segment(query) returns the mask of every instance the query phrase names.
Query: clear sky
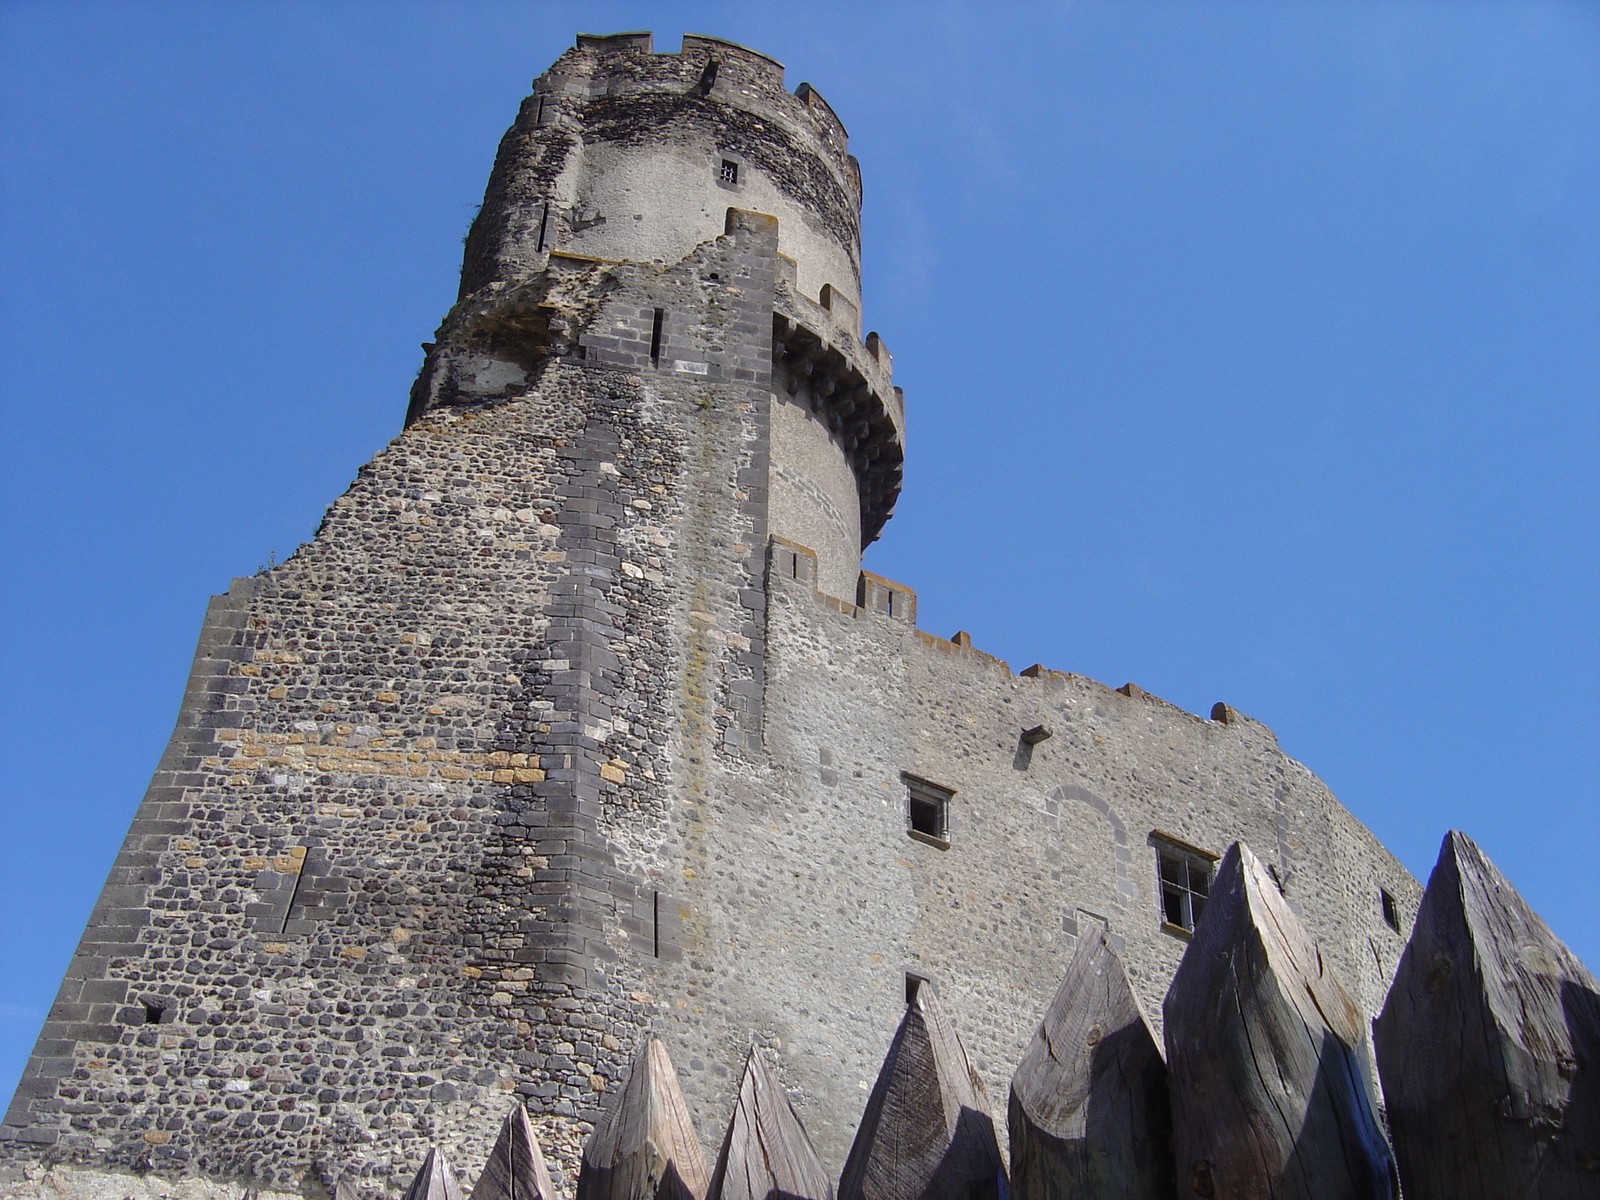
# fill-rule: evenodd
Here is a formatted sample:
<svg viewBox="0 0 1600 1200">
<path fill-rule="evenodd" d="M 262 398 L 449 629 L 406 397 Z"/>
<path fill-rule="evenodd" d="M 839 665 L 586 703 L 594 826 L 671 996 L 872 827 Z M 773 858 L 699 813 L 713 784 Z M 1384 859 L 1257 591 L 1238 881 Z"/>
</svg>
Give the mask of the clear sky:
<svg viewBox="0 0 1600 1200">
<path fill-rule="evenodd" d="M 905 495 L 867 565 L 918 590 L 924 627 L 947 636 L 960 628 L 1018 670 L 1034 662 L 1148 690 L 1202 715 L 1219 699 L 1265 722 L 1421 878 L 1449 827 L 1467 830 L 1588 964 L 1600 968 L 1594 894 L 1600 839 L 1600 7 L 1592 3 L 915 3 L 143 4 L 10 0 L 0 6 L 0 343 L 3 677 L 0 1101 L 16 1076 L 172 724 L 207 596 L 296 548 L 365 460 L 399 430 L 420 350 L 453 298 L 461 244 L 501 135 L 534 77 L 583 32 L 651 28 L 668 51 L 686 29 L 755 45 L 816 86 L 844 119 L 865 175 L 865 320 L 892 348 L 910 425 Z"/>
</svg>

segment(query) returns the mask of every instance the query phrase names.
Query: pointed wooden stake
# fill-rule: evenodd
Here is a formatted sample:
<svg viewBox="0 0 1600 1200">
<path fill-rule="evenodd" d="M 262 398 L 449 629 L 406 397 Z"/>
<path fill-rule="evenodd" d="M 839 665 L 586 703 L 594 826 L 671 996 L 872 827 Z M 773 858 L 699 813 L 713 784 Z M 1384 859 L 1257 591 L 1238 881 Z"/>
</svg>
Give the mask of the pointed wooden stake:
<svg viewBox="0 0 1600 1200">
<path fill-rule="evenodd" d="M 507 1116 L 483 1170 L 471 1194 L 471 1200 L 555 1200 L 555 1194 L 542 1153 L 533 1132 L 522 1101 L 517 1099 Z"/>
<path fill-rule="evenodd" d="M 1016 1071 L 1010 1090 L 1009 1117 L 1012 1195 L 1019 1200 L 1070 1200 L 1081 1197 L 1169 1200 L 1173 1193 L 1167 1072 L 1161 1049 L 1134 994 L 1121 961 L 1105 932 L 1098 930 L 1081 943 Z"/>
<path fill-rule="evenodd" d="M 1454 830 L 1446 836 L 1383 1011 L 1375 1023 L 1374 1040 L 1406 1200 L 1484 1200 L 1507 1197 L 1559 1200 L 1600 1197 L 1600 983 L 1555 936 L 1469 838 Z"/>
<path fill-rule="evenodd" d="M 709 1200 L 766 1200 L 770 1197 L 782 1197 L 786 1200 L 835 1200 L 832 1182 L 781 1085 L 755 1048 L 750 1049 L 732 1116 L 714 1171 L 708 1195 Z"/>
<path fill-rule="evenodd" d="M 664 1046 L 651 1034 L 637 1053 L 625 1083 L 599 1121 L 583 1152 L 577 1187 L 577 1200 L 704 1200 L 709 1182 L 703 1155 L 677 1077 Z"/>
<path fill-rule="evenodd" d="M 1389 1200 L 1395 1195 L 1391 1156 L 1376 1118 L 1362 1016 L 1256 857 L 1238 842 L 1224 855 L 1203 914 L 1165 1000 L 1165 1031 L 1179 1195 L 1269 1197 L 1275 1200 Z"/>
<path fill-rule="evenodd" d="M 435 1147 L 429 1149 L 421 1167 L 406 1191 L 403 1200 L 462 1200 L 462 1193 L 455 1174 L 442 1152 Z"/>
<path fill-rule="evenodd" d="M 906 1010 L 866 1106 L 839 1184 L 840 1200 L 1003 1200 L 1007 1187 L 987 1094 L 929 986 L 924 985 Z"/>
</svg>

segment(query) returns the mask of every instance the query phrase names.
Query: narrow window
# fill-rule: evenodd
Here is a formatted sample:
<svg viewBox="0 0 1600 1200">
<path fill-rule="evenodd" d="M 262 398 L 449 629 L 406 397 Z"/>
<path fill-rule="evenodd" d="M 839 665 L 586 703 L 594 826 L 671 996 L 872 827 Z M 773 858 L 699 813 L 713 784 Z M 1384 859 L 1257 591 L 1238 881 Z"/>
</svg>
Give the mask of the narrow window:
<svg viewBox="0 0 1600 1200">
<path fill-rule="evenodd" d="M 537 103 L 535 125 L 541 126 L 544 122 L 547 98 L 542 95 L 537 98 Z"/>
<path fill-rule="evenodd" d="M 737 185 L 739 176 L 739 166 L 734 160 L 722 159 L 719 166 L 718 179 L 721 184 Z"/>
<path fill-rule="evenodd" d="M 904 778 L 907 788 L 907 830 L 913 838 L 933 844 L 941 848 L 948 848 L 949 820 L 949 803 L 954 794 L 953 790 L 905 773 Z"/>
<path fill-rule="evenodd" d="M 1204 851 L 1153 837 L 1157 860 L 1158 894 L 1163 924 L 1170 928 L 1192 933 L 1204 911 L 1216 860 Z"/>
<path fill-rule="evenodd" d="M 660 891 L 652 891 L 652 925 L 653 953 L 654 957 L 659 958 L 661 945 L 660 930 Z"/>
<path fill-rule="evenodd" d="M 653 314 L 650 353 L 652 365 L 659 365 L 664 321 L 664 310 L 656 307 Z"/>
<path fill-rule="evenodd" d="M 542 252 L 546 249 L 550 210 L 550 206 L 547 202 L 543 208 L 539 229 L 537 251 Z"/>
<path fill-rule="evenodd" d="M 1380 888 L 1379 895 L 1382 915 L 1385 922 L 1394 932 L 1400 932 L 1400 924 L 1396 902 L 1391 893 L 1384 889 Z"/>
<path fill-rule="evenodd" d="M 906 972 L 904 976 L 904 984 L 905 1002 L 908 1007 L 916 1002 L 922 987 L 929 982 L 926 978 L 911 972 Z"/>
<path fill-rule="evenodd" d="M 300 903 L 302 888 L 307 878 L 307 868 L 310 864 L 305 861 L 307 851 L 302 850 L 298 867 L 294 875 L 287 903 L 284 909 L 279 933 L 287 933 L 289 922 L 298 915 L 303 916 L 303 912 L 297 913 L 297 907 Z"/>
</svg>

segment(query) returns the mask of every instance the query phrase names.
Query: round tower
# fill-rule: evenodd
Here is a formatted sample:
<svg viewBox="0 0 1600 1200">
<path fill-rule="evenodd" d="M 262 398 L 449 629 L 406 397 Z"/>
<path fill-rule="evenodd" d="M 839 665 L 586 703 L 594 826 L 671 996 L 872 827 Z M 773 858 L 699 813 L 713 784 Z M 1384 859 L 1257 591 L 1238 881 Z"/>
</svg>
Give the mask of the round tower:
<svg viewBox="0 0 1600 1200">
<path fill-rule="evenodd" d="M 899 491 L 904 404 L 890 379 L 890 356 L 876 333 L 863 340 L 860 316 L 860 175 L 842 124 L 822 97 L 806 83 L 788 92 L 781 64 L 758 52 L 715 38 L 686 34 L 678 54 L 655 53 L 648 32 L 603 36 L 585 36 L 540 78 L 502 141 L 481 210 L 467 237 L 459 303 L 441 330 L 413 400 L 412 418 L 431 407 L 509 394 L 544 355 L 582 353 L 582 329 L 593 313 L 556 289 L 553 279 L 575 260 L 604 264 L 616 274 L 672 268 L 727 231 L 730 209 L 765 213 L 777 221 L 778 284 L 770 329 L 740 331 L 740 336 L 771 340 L 769 532 L 817 551 L 820 589 L 855 600 L 862 548 L 878 536 Z M 512 293 L 540 292 L 508 340 L 506 320 L 497 318 L 495 338 L 459 336 Z M 651 367 L 668 370 L 696 368 L 667 356 L 672 313 L 657 308 L 649 336 Z"/>
<path fill-rule="evenodd" d="M 795 264 L 795 286 L 806 296 L 820 299 L 824 288 L 859 311 L 860 177 L 842 125 L 818 92 L 803 83 L 794 94 L 784 88 L 782 65 L 761 53 L 715 38 L 685 34 L 679 54 L 653 53 L 650 33 L 627 33 L 601 37 L 585 35 L 539 79 L 502 142 L 481 209 L 467 240 L 462 280 L 463 297 L 493 282 L 513 282 L 545 269 L 551 249 L 612 260 L 671 265 L 722 232 L 729 207 L 769 213 L 779 221 L 779 252 Z"/>
</svg>

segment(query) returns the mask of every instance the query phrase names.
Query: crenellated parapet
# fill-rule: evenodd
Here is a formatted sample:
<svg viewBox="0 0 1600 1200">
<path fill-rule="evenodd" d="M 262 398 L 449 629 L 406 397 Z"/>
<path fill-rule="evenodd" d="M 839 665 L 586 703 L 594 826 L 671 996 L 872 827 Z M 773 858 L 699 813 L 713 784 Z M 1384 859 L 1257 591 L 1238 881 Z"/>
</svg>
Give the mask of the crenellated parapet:
<svg viewBox="0 0 1600 1200">
<path fill-rule="evenodd" d="M 811 84 L 802 82 L 792 93 L 786 88 L 784 64 L 761 52 L 718 37 L 684 33 L 679 53 L 655 52 L 652 32 L 636 32 L 607 35 L 578 34 L 574 49 L 566 54 L 535 84 L 535 97 L 547 81 L 548 95 L 586 94 L 586 98 L 627 96 L 689 88 L 695 96 L 713 97 L 786 124 L 799 137 L 819 139 L 842 175 L 853 181 L 858 203 L 860 187 L 858 166 L 848 152 L 848 132 L 830 105 Z"/>
<path fill-rule="evenodd" d="M 861 547 L 875 541 L 892 512 L 903 477 L 905 421 L 903 393 L 892 384 L 892 360 L 880 337 L 872 332 L 864 343 L 856 339 L 853 308 L 841 323 L 837 300 L 832 310 L 780 284 L 773 331 L 773 387 L 806 406 L 828 430 L 849 459 L 857 479 L 861 504 Z"/>
<path fill-rule="evenodd" d="M 826 285 L 859 307 L 860 175 L 843 126 L 824 99 L 809 84 L 787 91 L 781 63 L 732 42 L 687 34 L 678 53 L 655 53 L 650 33 L 585 36 L 540 78 L 503 140 L 484 204 L 469 234 L 462 281 L 463 297 L 489 284 L 510 282 L 543 269 L 551 251 L 561 250 L 626 261 L 673 263 L 719 231 L 723 210 L 734 207 L 772 213 L 785 229 L 780 250 L 797 264 L 804 291 L 817 296 Z"/>
<path fill-rule="evenodd" d="M 482 208 L 467 238 L 459 302 L 439 331 L 413 395 L 411 419 L 432 408 L 510 399 L 532 386 L 534 368 L 551 358 L 645 372 L 706 370 L 709 382 L 736 341 L 762 359 L 756 375 L 772 374 L 770 518 L 773 530 L 815 545 L 823 557 L 823 588 L 848 598 L 863 547 L 877 539 L 899 496 L 904 452 L 904 402 L 892 382 L 890 357 L 877 333 L 862 339 L 859 256 L 861 179 L 842 122 L 810 84 L 788 91 L 780 62 L 724 39 L 686 34 L 677 53 L 657 53 L 649 32 L 603 35 L 583 35 L 538 81 L 500 147 Z M 731 234 L 734 213 L 762 214 L 774 232 L 776 294 L 759 330 L 742 326 L 711 334 L 731 300 L 747 306 L 747 289 L 704 264 L 705 250 Z M 672 350 L 686 329 L 707 330 L 702 349 Z M 685 289 L 685 272 L 708 286 Z"/>
</svg>

